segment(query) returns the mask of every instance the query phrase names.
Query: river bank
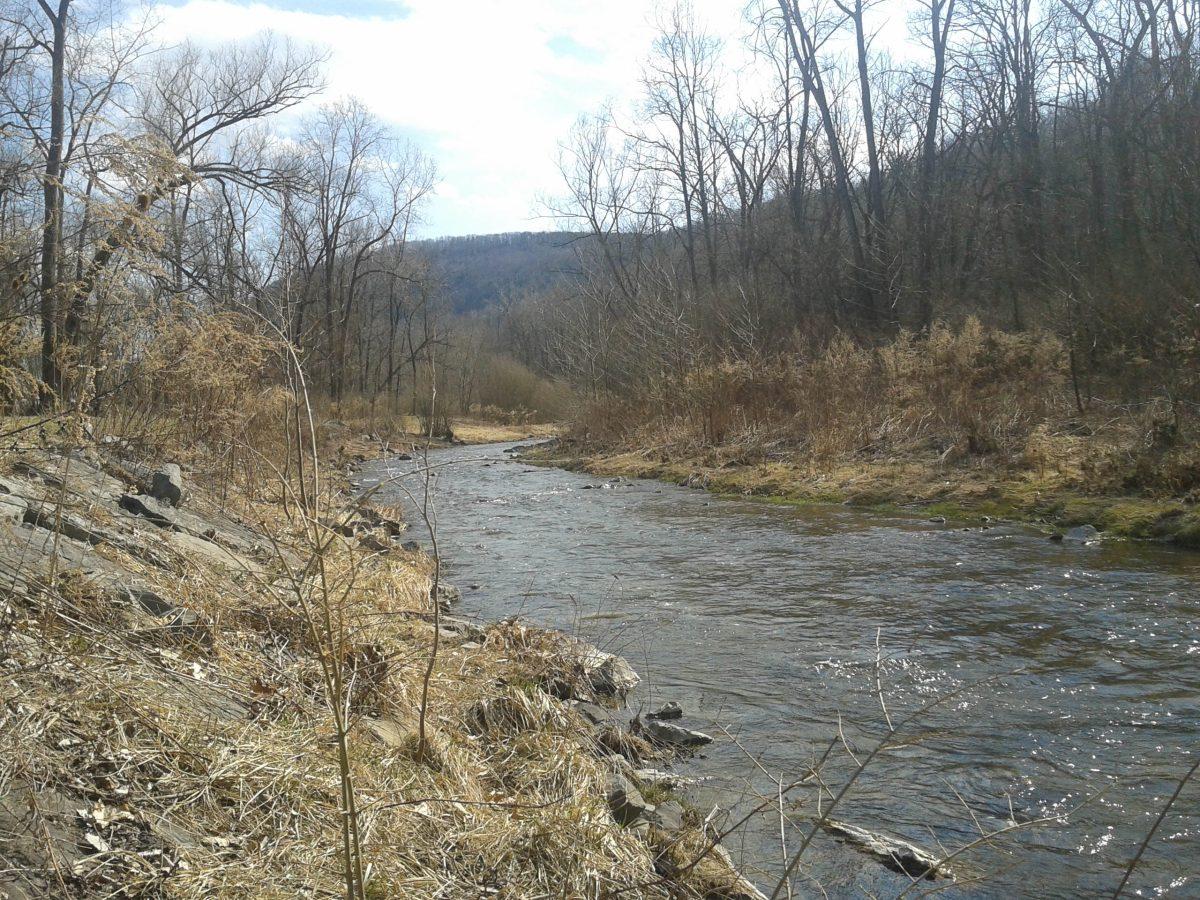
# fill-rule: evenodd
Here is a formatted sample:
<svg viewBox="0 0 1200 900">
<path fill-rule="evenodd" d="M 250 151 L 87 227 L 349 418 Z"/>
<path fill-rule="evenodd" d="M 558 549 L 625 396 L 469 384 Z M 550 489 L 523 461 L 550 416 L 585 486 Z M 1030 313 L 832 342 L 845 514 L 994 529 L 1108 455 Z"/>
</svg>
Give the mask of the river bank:
<svg viewBox="0 0 1200 900">
<path fill-rule="evenodd" d="M 1132 496 L 1099 495 L 1082 491 L 1073 471 L 997 464 L 993 459 L 966 463 L 945 463 L 923 456 L 852 457 L 826 462 L 789 459 L 749 464 L 719 450 L 680 454 L 662 450 L 604 451 L 565 439 L 526 452 L 521 459 L 532 464 L 555 466 L 607 478 L 617 477 L 654 479 L 707 490 L 711 493 L 788 504 L 843 504 L 889 512 L 900 512 L 971 524 L 1004 520 L 1040 526 L 1051 537 L 1071 528 L 1090 525 L 1108 537 L 1162 542 L 1200 550 L 1200 510 L 1193 501 Z"/>
<path fill-rule="evenodd" d="M 970 846 L 956 858 L 975 879 L 962 885 L 930 885 L 952 898 L 1111 896 L 1151 822 L 1186 770 L 1196 734 L 1196 582 L 1200 557 L 1143 541 L 1054 542 L 1026 526 L 969 527 L 838 504 L 780 504 L 711 494 L 651 480 L 609 479 L 527 463 L 504 446 L 454 447 L 429 456 L 436 478 L 438 545 L 453 581 L 464 589 L 459 610 L 484 622 L 520 613 L 523 621 L 567 631 L 631 661 L 644 680 L 629 702 L 644 713 L 675 699 L 692 727 L 718 738 L 672 771 L 702 780 L 684 793 L 729 826 L 766 801 L 768 806 L 729 841 L 737 863 L 762 887 L 777 883 L 782 851 L 776 779 L 800 781 L 833 742 L 820 782 L 836 792 L 889 729 L 879 696 L 883 693 L 899 747 L 876 757 L 831 814 L 843 822 L 947 853 Z M 910 887 L 908 879 L 819 833 L 803 852 L 808 885 L 819 884 L 831 897 L 896 896 Z M 1139 864 L 1135 888 L 1146 894 L 1193 880 L 1196 840 L 1193 795 L 1187 793 Z M 787 847 L 800 847 L 829 799 L 813 781 L 796 787 L 785 803 Z M 406 464 L 366 464 L 359 477 L 366 488 L 422 466 L 416 459 Z M 1020 826 L 981 844 L 980 833 L 1008 829 Z"/>
<path fill-rule="evenodd" d="M 6 702 L 0 743 L 0 887 L 12 897 L 137 895 L 293 897 L 307 892 L 344 893 L 342 816 L 346 763 L 356 800 L 368 897 L 600 895 L 756 897 L 756 891 L 735 873 L 700 821 L 639 769 L 671 751 L 628 732 L 614 700 L 637 680 L 626 664 L 561 633 L 508 621 L 484 626 L 432 613 L 432 562 L 421 550 L 402 547 L 404 527 L 389 511 L 332 495 L 316 524 L 277 504 L 234 490 L 216 497 L 173 466 L 140 468 L 99 452 L 42 449 L 6 455 L 0 479 L 0 567 L 6 580 L 0 604 L 0 661 Z M 436 636 L 439 651 L 428 684 L 427 743 L 418 738 L 422 680 Z M 443 587 L 436 598 L 448 604 L 456 593 Z"/>
</svg>

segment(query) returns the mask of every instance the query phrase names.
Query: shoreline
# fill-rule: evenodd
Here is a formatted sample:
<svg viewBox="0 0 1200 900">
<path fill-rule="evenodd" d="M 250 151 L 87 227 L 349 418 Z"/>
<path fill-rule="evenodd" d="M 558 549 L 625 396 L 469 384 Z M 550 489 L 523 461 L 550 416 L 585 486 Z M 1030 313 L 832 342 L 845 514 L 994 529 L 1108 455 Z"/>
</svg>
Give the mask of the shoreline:
<svg viewBox="0 0 1200 900">
<path fill-rule="evenodd" d="M 1092 525 L 1103 537 L 1151 542 L 1189 550 L 1200 550 L 1200 507 L 1182 500 L 1088 494 L 1073 488 L 1066 478 L 998 466 L 941 464 L 916 457 L 834 461 L 826 465 L 789 461 L 748 464 L 721 461 L 710 454 L 673 455 L 648 451 L 595 452 L 566 440 L 554 440 L 521 453 L 521 461 L 604 477 L 640 478 L 704 489 L 717 496 L 788 505 L 838 505 L 973 524 L 1005 521 L 1039 528 L 1051 538 L 1059 538 L 1066 529 Z"/>
<path fill-rule="evenodd" d="M 642 679 L 623 656 L 604 651 L 564 630 L 524 623 L 516 618 L 494 621 L 454 616 L 453 606 L 463 594 L 452 582 L 441 581 L 445 597 L 453 599 L 441 605 L 440 626 L 467 635 L 486 649 L 488 633 L 514 628 L 550 640 L 558 648 L 548 659 L 549 671 L 519 687 L 574 713 L 576 734 L 592 745 L 599 761 L 610 769 L 604 799 L 617 829 L 641 834 L 652 852 L 660 883 L 671 891 L 695 891 L 711 900 L 766 900 L 766 895 L 742 874 L 715 831 L 704 822 L 703 813 L 688 803 L 682 789 L 693 780 L 656 767 L 690 756 L 696 745 L 714 740 L 666 719 L 684 718 L 682 714 L 660 717 L 650 714 L 647 727 L 637 718 L 628 721 L 628 699 Z M 557 442 L 556 427 L 516 437 L 457 441 L 457 446 L 536 441 L 535 448 Z M 397 458 L 384 443 L 375 454 L 357 459 L 343 469 L 349 484 L 367 462 Z M 429 444 L 429 450 L 444 450 L 454 446 L 445 442 Z"/>
<path fill-rule="evenodd" d="M 0 474 L 0 561 L 9 584 L 0 596 L 0 667 L 22 698 L 23 717 L 0 737 L 0 753 L 19 775 L 0 785 L 0 831 L 32 835 L 13 845 L 0 890 L 90 897 L 122 892 L 204 897 L 317 888 L 338 892 L 340 723 L 332 715 L 320 673 L 335 657 L 349 681 L 336 706 L 352 712 L 344 739 L 355 792 L 372 812 L 364 858 L 372 866 L 371 896 L 411 896 L 447 878 L 469 892 L 504 871 L 504 885 L 518 894 L 555 883 L 574 894 L 582 876 L 643 896 L 703 895 L 732 900 L 762 900 L 715 843 L 712 829 L 638 769 L 673 756 L 668 744 L 628 726 L 623 711 L 600 705 L 634 687 L 638 677 L 624 662 L 566 634 L 507 621 L 480 625 L 448 615 L 441 621 L 429 695 L 429 749 L 418 749 L 421 673 L 435 643 L 431 562 L 425 553 L 402 546 L 406 528 L 388 509 L 359 503 L 342 491 L 319 521 L 293 521 L 283 504 L 264 495 L 214 494 L 185 466 L 138 467 L 106 452 L 45 449 L 9 455 Z M 334 602 L 333 621 L 346 620 L 345 631 L 329 632 L 311 605 Z M 313 567 L 318 556 L 332 588 L 323 602 Z M 435 599 L 447 609 L 455 596 L 448 586 Z M 205 800 L 178 804 L 179 789 Z"/>
</svg>

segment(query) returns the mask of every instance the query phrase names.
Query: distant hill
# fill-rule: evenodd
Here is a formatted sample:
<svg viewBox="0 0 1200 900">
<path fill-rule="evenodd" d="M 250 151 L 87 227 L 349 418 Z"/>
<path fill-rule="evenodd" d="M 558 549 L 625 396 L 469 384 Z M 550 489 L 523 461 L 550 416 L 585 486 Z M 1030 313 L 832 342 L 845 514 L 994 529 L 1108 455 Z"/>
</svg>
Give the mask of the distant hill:
<svg viewBox="0 0 1200 900">
<path fill-rule="evenodd" d="M 426 259 L 446 287 L 457 312 L 471 312 L 485 309 L 504 298 L 547 289 L 560 281 L 574 279 L 577 266 L 572 244 L 581 235 L 565 232 L 522 232 L 443 238 L 413 242 L 409 247 Z"/>
</svg>

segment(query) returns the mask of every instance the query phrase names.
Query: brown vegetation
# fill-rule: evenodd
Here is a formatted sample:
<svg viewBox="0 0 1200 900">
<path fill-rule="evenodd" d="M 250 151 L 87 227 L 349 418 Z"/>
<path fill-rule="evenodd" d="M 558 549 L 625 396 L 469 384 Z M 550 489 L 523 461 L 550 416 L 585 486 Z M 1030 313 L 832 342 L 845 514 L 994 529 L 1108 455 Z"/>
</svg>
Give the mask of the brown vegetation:
<svg viewBox="0 0 1200 900">
<path fill-rule="evenodd" d="M 940 513 L 1004 516 L 1071 525 L 1089 522 L 1117 534 L 1200 545 L 1200 519 L 1195 506 L 1200 483 L 1195 420 L 1175 418 L 1166 403 L 1127 408 L 1103 403 L 1081 413 L 1075 406 L 1062 344 L 1049 334 L 990 331 L 972 319 L 956 331 L 938 325 L 927 335 L 900 334 L 895 340 L 872 348 L 840 337 L 818 351 L 779 356 L 762 363 L 732 362 L 690 370 L 680 378 L 650 383 L 639 397 L 596 400 L 577 420 L 564 454 L 582 456 L 574 461 L 600 473 L 651 476 L 703 484 L 716 491 L 798 500 L 913 505 Z"/>
</svg>

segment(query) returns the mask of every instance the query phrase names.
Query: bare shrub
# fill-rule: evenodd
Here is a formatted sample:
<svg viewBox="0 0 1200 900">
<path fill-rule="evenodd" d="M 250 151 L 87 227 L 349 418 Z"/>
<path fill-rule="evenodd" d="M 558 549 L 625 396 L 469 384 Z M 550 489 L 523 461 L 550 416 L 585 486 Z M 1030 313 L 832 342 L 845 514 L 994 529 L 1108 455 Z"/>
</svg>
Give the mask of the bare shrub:
<svg viewBox="0 0 1200 900">
<path fill-rule="evenodd" d="M 576 434 L 600 443 L 622 443 L 653 430 L 659 443 L 687 449 L 733 445 L 752 450 L 741 458 L 798 450 L 818 458 L 864 450 L 927 444 L 968 454 L 1021 451 L 1040 422 L 1065 403 L 1064 349 L 1058 340 L 1045 333 L 1014 334 L 988 329 L 972 318 L 957 329 L 936 325 L 925 337 L 903 331 L 882 347 L 867 346 L 838 334 L 824 348 L 756 361 L 723 360 L 693 368 L 681 377 L 666 377 L 648 384 L 637 399 L 598 398 L 586 407 Z"/>
</svg>

